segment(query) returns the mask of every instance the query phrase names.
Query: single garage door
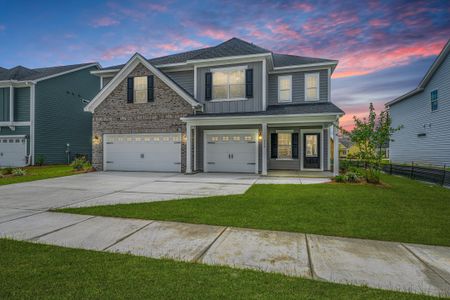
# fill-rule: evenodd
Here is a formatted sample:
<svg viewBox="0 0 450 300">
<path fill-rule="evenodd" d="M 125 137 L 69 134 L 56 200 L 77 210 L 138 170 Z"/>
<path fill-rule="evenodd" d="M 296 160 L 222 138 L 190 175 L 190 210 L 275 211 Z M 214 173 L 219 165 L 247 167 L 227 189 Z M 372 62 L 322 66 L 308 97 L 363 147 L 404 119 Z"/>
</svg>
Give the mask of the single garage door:
<svg viewBox="0 0 450 300">
<path fill-rule="evenodd" d="M 27 140 L 25 136 L 0 136 L 0 167 L 21 167 L 27 165 L 27 160 L 26 158 L 27 154 Z"/>
<path fill-rule="evenodd" d="M 104 170 L 129 171 L 150 171 L 173 172 L 181 172 L 181 133 L 161 133 L 159 134 L 109 134 L 104 136 Z"/>
<path fill-rule="evenodd" d="M 258 130 L 233 130 L 221 131 L 205 131 L 204 138 L 204 168 L 205 172 L 230 172 L 253 173 L 258 173 Z"/>
</svg>

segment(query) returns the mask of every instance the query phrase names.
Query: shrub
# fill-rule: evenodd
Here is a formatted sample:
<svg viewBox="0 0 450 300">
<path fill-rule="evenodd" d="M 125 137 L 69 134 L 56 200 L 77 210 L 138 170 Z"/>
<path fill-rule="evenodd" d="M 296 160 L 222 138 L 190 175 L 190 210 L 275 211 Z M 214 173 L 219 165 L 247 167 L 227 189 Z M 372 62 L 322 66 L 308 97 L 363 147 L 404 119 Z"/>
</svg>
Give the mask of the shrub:
<svg viewBox="0 0 450 300">
<path fill-rule="evenodd" d="M 93 168 L 90 162 L 85 159 L 87 158 L 83 157 L 78 157 L 80 158 L 76 158 L 71 164 L 72 168 L 78 171 L 87 171 Z"/>
<path fill-rule="evenodd" d="M 40 166 L 44 165 L 45 161 L 45 157 L 42 155 L 38 155 L 36 158 L 35 164 L 38 166 Z"/>
<path fill-rule="evenodd" d="M 346 173 L 347 179 L 347 181 L 353 183 L 359 183 L 361 180 L 360 175 L 355 172 L 348 172 Z"/>
<path fill-rule="evenodd" d="M 334 177 L 334 179 L 337 183 L 338 182 L 344 183 L 348 181 L 348 177 L 345 175 L 338 175 Z"/>
<path fill-rule="evenodd" d="M 347 171 L 351 166 L 351 162 L 347 160 L 341 160 L 339 166 L 340 172 L 344 172 L 343 173 L 347 172 Z"/>
<path fill-rule="evenodd" d="M 5 167 L 7 168 L 2 169 L 0 172 L 2 175 L 8 175 L 12 174 L 13 170 L 13 168 L 9 167 Z"/>
<path fill-rule="evenodd" d="M 15 176 L 22 176 L 26 175 L 26 171 L 25 169 L 17 168 L 12 170 L 12 175 Z"/>
</svg>

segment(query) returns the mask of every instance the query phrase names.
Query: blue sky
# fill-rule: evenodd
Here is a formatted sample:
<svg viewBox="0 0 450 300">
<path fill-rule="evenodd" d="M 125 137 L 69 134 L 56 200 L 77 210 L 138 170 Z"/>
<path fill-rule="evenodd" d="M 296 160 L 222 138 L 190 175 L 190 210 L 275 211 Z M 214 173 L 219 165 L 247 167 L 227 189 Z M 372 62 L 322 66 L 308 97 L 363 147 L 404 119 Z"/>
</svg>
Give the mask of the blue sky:
<svg viewBox="0 0 450 300">
<path fill-rule="evenodd" d="M 0 66 L 8 68 L 18 65 L 37 67 L 93 61 L 98 61 L 104 66 L 123 63 L 135 52 L 139 52 L 149 58 L 217 44 L 234 36 L 244 39 L 276 52 L 336 59 L 340 61 L 332 80 L 332 100 L 347 112 L 341 123 L 349 126 L 353 115 L 361 116 L 367 111 L 368 103 L 373 101 L 378 109 L 387 101 L 415 87 L 446 42 L 450 37 L 450 0 L 432 1 L 267 1 L 180 1 L 176 0 L 156 1 L 7 1 L 1 0 L 3 8 L 0 13 L 0 37 L 3 42 L 0 48 Z"/>
</svg>

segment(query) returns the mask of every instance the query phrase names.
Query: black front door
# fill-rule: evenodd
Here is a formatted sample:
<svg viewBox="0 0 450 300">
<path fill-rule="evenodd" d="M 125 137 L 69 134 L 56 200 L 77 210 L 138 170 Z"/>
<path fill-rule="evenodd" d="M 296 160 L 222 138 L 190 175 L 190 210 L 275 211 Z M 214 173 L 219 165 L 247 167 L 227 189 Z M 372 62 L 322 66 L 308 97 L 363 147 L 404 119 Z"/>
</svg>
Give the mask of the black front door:
<svg viewBox="0 0 450 300">
<path fill-rule="evenodd" d="M 303 150 L 304 161 L 303 168 L 306 169 L 320 169 L 320 134 L 318 133 L 307 133 L 309 134 L 304 134 L 304 152 Z"/>
</svg>

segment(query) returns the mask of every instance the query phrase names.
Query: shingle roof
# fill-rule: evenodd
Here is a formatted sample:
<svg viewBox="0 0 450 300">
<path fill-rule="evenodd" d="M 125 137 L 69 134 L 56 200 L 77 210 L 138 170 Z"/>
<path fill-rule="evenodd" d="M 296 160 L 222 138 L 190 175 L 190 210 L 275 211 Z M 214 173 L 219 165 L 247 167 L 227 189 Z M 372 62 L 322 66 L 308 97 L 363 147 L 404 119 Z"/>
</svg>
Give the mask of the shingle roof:
<svg viewBox="0 0 450 300">
<path fill-rule="evenodd" d="M 227 116 L 247 116 L 270 115 L 278 115 L 301 114 L 316 114 L 320 113 L 341 114 L 345 114 L 342 110 L 334 104 L 330 102 L 320 102 L 316 103 L 289 104 L 283 105 L 269 105 L 266 111 L 252 112 L 230 113 L 196 113 L 198 114 L 189 116 L 190 117 L 204 117 Z"/>
<path fill-rule="evenodd" d="M 329 62 L 335 62 L 334 60 L 299 56 L 283 54 L 273 53 L 269 50 L 237 38 L 233 38 L 216 46 L 189 51 L 166 56 L 150 59 L 147 60 L 154 65 L 161 65 L 187 62 L 189 60 L 196 60 L 216 58 L 225 57 L 271 53 L 272 55 L 275 67 L 283 67 L 287 66 L 307 64 Z M 103 70 L 121 69 L 124 65 L 123 64 L 103 68 Z"/>
<path fill-rule="evenodd" d="M 282 67 L 295 65 L 310 64 L 317 63 L 330 62 L 330 63 L 335 61 L 329 59 L 317 58 L 298 56 L 283 54 L 273 53 L 273 59 L 274 67 Z"/>
<path fill-rule="evenodd" d="M 84 64 L 79 64 L 41 68 L 30 69 L 22 66 L 17 66 L 13 68 L 9 69 L 0 70 L 0 80 L 16 80 L 20 81 L 25 80 L 34 80 L 61 73 L 79 68 L 85 66 L 90 65 L 94 63 L 82 63 Z"/>
</svg>

